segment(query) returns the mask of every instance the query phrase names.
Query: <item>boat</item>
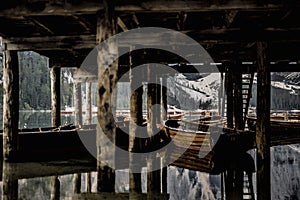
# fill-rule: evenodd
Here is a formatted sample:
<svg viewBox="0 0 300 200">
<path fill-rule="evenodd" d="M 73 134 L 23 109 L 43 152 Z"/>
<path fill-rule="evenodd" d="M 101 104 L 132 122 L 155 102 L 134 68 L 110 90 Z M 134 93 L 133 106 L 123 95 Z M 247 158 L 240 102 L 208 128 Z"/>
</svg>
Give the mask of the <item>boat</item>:
<svg viewBox="0 0 300 200">
<path fill-rule="evenodd" d="M 271 130 L 270 130 L 272 134 L 280 133 L 281 134 L 285 134 L 283 133 L 289 134 L 296 133 L 300 133 L 300 116 L 296 116 L 296 115 L 291 116 L 279 114 L 272 114 L 270 117 L 270 126 Z M 247 117 L 247 125 L 248 129 L 252 131 L 256 131 L 256 121 L 257 119 L 255 115 L 250 115 L 248 116 Z"/>
</svg>

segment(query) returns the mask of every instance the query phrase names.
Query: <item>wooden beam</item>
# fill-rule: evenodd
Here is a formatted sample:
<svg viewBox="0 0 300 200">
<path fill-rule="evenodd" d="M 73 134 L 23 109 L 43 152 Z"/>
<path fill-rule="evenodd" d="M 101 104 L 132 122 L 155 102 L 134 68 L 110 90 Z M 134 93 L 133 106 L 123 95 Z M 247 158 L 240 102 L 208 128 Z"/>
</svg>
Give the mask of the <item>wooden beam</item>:
<svg viewBox="0 0 300 200">
<path fill-rule="evenodd" d="M 97 130 L 97 157 L 98 163 L 97 167 L 98 177 L 97 188 L 99 192 L 114 192 L 115 188 L 115 170 L 113 167 L 115 164 L 115 147 L 105 142 L 104 138 L 108 138 L 114 146 L 116 143 L 116 128 L 114 125 L 115 119 L 114 121 L 113 111 L 116 105 L 116 100 L 113 91 L 115 88 L 117 83 L 118 61 L 111 63 L 109 63 L 110 58 L 115 57 L 118 53 L 118 49 L 115 41 L 111 41 L 105 46 L 98 50 L 97 60 L 98 66 L 98 121 L 100 126 Z M 96 41 L 98 44 L 115 34 L 116 30 L 115 1 L 113 0 L 104 0 L 104 12 L 97 14 L 97 30 Z M 107 161 L 112 165 L 111 167 L 107 166 Z"/>
<path fill-rule="evenodd" d="M 6 50 L 4 53 L 3 77 L 4 80 L 3 85 L 4 92 L 3 97 L 3 159 L 7 161 L 13 160 L 18 150 L 18 133 L 19 111 L 19 74 L 18 55 L 16 51 L 10 51 Z"/>
<path fill-rule="evenodd" d="M 152 1 L 145 1 L 141 2 L 137 1 L 133 3 L 127 3 L 121 2 L 117 4 L 115 10 L 118 12 L 165 12 L 178 12 L 182 11 L 189 12 L 203 11 L 201 12 L 209 11 L 232 10 L 241 10 L 248 9 L 252 10 L 279 9 L 283 9 L 287 7 L 295 7 L 300 6 L 298 2 L 287 3 L 284 1 L 280 1 L 276 2 L 272 1 L 264 1 L 264 4 L 259 4 L 254 1 L 248 0 L 241 2 L 238 1 L 234 3 L 230 1 L 217 2 L 215 1 L 200 1 L 190 0 L 186 1 L 182 0 L 176 0 L 171 3 L 166 0 L 156 0 Z M 38 2 L 24 1 L 18 4 L 14 3 L 5 3 L 1 4 L 0 9 L 0 16 L 15 16 L 38 15 L 56 15 L 85 14 L 91 14 L 95 13 L 99 10 L 103 10 L 104 6 L 103 4 L 97 2 L 80 1 L 73 4 L 72 2 L 68 2 L 68 9 L 63 5 L 55 5 L 47 4 L 47 1 L 41 1 L 38 7 L 37 4 Z"/>
<path fill-rule="evenodd" d="M 61 125 L 60 106 L 60 68 L 55 66 L 53 66 L 50 71 L 51 87 L 51 107 L 52 113 L 51 111 L 52 117 L 52 126 L 53 126 L 57 127 Z"/>
<path fill-rule="evenodd" d="M 267 43 L 265 42 L 257 42 L 257 116 L 256 131 L 257 161 L 257 200 L 271 200 L 271 174 L 270 151 L 270 89 L 270 67 L 267 61 L 267 53 L 266 55 Z"/>
</svg>

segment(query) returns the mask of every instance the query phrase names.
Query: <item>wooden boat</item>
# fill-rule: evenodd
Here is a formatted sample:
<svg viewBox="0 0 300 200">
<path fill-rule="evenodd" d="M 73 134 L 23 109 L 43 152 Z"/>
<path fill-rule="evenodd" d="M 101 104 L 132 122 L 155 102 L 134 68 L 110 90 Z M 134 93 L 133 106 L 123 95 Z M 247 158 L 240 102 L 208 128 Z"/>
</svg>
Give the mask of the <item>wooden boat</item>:
<svg viewBox="0 0 300 200">
<path fill-rule="evenodd" d="M 199 131 L 194 129 L 187 129 L 187 128 L 184 121 L 180 120 L 167 120 L 163 122 L 165 123 L 164 124 L 163 128 L 165 132 L 170 138 L 176 146 L 184 148 L 189 147 L 190 150 L 200 151 L 198 150 L 205 148 L 203 149 L 209 150 L 211 149 L 210 138 L 210 133 L 208 132 Z"/>
<path fill-rule="evenodd" d="M 296 133 L 300 133 L 300 117 L 296 117 L 296 116 L 291 117 L 276 115 L 271 115 L 270 119 L 271 133 L 274 134 L 279 133 L 283 134 L 284 133 L 289 134 Z M 255 131 L 256 127 L 256 116 L 252 115 L 247 117 L 247 125 L 249 130 L 254 131 Z"/>
</svg>

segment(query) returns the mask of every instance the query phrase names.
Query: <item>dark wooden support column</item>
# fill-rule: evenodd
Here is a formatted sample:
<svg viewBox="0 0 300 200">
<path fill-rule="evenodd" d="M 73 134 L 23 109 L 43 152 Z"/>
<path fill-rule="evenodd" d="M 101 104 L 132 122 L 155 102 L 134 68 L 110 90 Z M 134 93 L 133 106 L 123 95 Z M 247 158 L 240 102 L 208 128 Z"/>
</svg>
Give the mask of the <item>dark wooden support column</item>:
<svg viewBox="0 0 300 200">
<path fill-rule="evenodd" d="M 243 124 L 243 108 L 242 89 L 242 74 L 240 70 L 239 69 L 238 70 L 239 66 L 237 66 L 233 73 L 233 79 L 234 99 L 233 97 L 234 105 L 234 122 L 235 128 L 239 130 L 243 129 L 244 125 Z"/>
<path fill-rule="evenodd" d="M 271 194 L 270 159 L 270 93 L 270 66 L 268 65 L 266 52 L 267 46 L 267 42 L 257 42 L 257 116 L 256 131 L 257 161 L 257 200 L 271 200 Z"/>
<path fill-rule="evenodd" d="M 148 83 L 147 96 L 147 103 L 148 119 L 147 130 L 149 138 L 149 142 L 147 144 L 147 149 L 151 152 L 154 147 L 159 143 L 159 139 L 156 134 L 158 131 L 156 126 L 157 122 L 160 122 L 159 117 L 160 119 L 160 114 L 157 109 L 158 97 L 159 96 L 157 91 L 158 85 L 154 84 Z M 149 199 L 153 199 L 155 195 L 155 194 L 160 193 L 160 170 L 153 170 L 155 169 L 159 169 L 160 165 L 160 159 L 156 155 L 152 155 L 152 157 L 148 157 L 147 160 L 147 198 Z M 153 73 L 151 74 L 151 70 L 149 66 L 148 68 L 148 78 L 149 82 L 154 82 L 154 81 L 156 77 Z M 156 108 L 153 107 L 153 105 L 156 105 Z"/>
<path fill-rule="evenodd" d="M 60 198 L 60 182 L 58 178 L 58 176 L 52 176 L 50 182 L 51 189 L 51 193 L 50 200 L 59 200 Z"/>
<path fill-rule="evenodd" d="M 16 176 L 16 171 L 17 171 L 15 163 L 13 163 L 3 162 L 2 182 L 2 200 L 14 200 L 18 199 L 18 180 Z"/>
<path fill-rule="evenodd" d="M 118 58 L 118 48 L 116 43 L 112 39 L 102 48 L 98 50 L 98 55 L 97 59 L 98 67 L 98 120 L 100 127 L 97 128 L 97 154 L 98 166 L 97 164 L 98 179 L 97 188 L 99 192 L 115 192 L 115 169 L 108 167 L 105 163 L 105 161 L 110 162 L 113 166 L 115 162 L 115 148 L 111 146 L 107 147 L 108 143 L 103 140 L 104 135 L 114 144 L 116 144 L 116 128 L 114 124 L 113 110 L 115 109 L 116 101 L 113 95 L 113 90 L 115 89 L 117 81 L 118 61 L 115 60 L 112 64 L 108 65 L 108 61 L 112 58 Z M 103 12 L 97 15 L 97 29 L 96 42 L 100 43 L 116 33 L 116 22 L 117 22 L 114 10 L 114 0 L 104 0 L 103 3 L 104 7 Z"/>
<path fill-rule="evenodd" d="M 227 106 L 226 111 L 227 121 L 227 125 L 229 128 L 233 128 L 233 86 L 232 73 L 231 71 L 227 71 L 225 75 L 225 87 L 227 99 Z"/>
<path fill-rule="evenodd" d="M 53 66 L 50 71 L 51 87 L 51 96 L 52 122 L 52 126 L 57 127 L 59 127 L 61 124 L 60 105 L 60 67 L 54 66 Z M 53 176 L 52 175 L 50 184 L 51 190 L 51 200 L 59 200 L 60 196 L 60 183 L 58 177 L 59 176 Z"/>
<path fill-rule="evenodd" d="M 129 152 L 140 152 L 142 149 L 141 143 L 137 137 L 139 137 L 139 133 L 137 127 L 142 126 L 143 120 L 143 101 L 142 97 L 143 93 L 142 80 L 140 77 L 140 74 L 134 73 L 133 68 L 133 63 L 134 57 L 133 59 L 130 54 L 130 59 L 129 57 L 131 67 L 130 68 L 130 85 L 131 89 L 130 106 L 130 125 L 129 148 Z M 141 172 L 141 160 L 137 160 L 132 154 L 130 154 L 129 161 L 129 190 L 130 194 L 129 195 L 129 199 L 137 199 L 138 195 L 142 193 Z M 134 88 L 134 86 L 141 86 L 138 88 Z M 132 173 L 132 171 L 136 172 L 139 171 L 139 173 Z"/>
<path fill-rule="evenodd" d="M 161 78 L 161 120 L 167 120 L 167 108 L 168 110 L 167 103 L 167 75 L 163 75 Z M 167 167 L 163 167 L 165 166 L 165 157 L 162 157 L 162 183 L 161 181 L 162 187 L 162 193 L 167 194 Z"/>
<path fill-rule="evenodd" d="M 166 120 L 167 118 L 167 86 L 166 88 L 167 84 L 167 76 L 165 75 L 166 76 L 162 76 L 161 81 L 161 111 L 162 109 L 161 116 L 161 120 Z"/>
<path fill-rule="evenodd" d="M 82 120 L 82 104 L 81 87 L 81 83 L 77 82 L 74 82 L 74 99 L 75 115 L 75 125 L 80 125 L 78 126 L 82 125 L 83 121 Z"/>
<path fill-rule="evenodd" d="M 3 77 L 4 81 L 3 85 L 4 89 L 3 100 L 3 159 L 6 161 L 12 161 L 16 155 L 18 148 L 18 133 L 19 111 L 19 71 L 18 58 L 17 51 L 11 51 L 5 50 L 4 54 Z"/>
<path fill-rule="evenodd" d="M 51 103 L 52 109 L 52 126 L 57 127 L 61 125 L 60 106 L 60 68 L 55 66 L 54 65 L 51 69 L 50 73 L 51 85 Z"/>
</svg>

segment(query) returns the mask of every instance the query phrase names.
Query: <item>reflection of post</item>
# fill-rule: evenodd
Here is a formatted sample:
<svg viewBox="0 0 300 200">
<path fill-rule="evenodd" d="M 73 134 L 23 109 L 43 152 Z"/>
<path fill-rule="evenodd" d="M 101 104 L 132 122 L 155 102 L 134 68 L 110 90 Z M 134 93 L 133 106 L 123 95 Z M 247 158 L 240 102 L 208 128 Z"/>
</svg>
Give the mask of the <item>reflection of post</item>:
<svg viewBox="0 0 300 200">
<path fill-rule="evenodd" d="M 74 185 L 73 192 L 77 194 L 80 193 L 81 189 L 81 175 L 79 172 L 78 174 L 74 174 L 73 179 Z"/>
<path fill-rule="evenodd" d="M 87 82 L 86 85 L 86 124 L 89 125 L 91 124 L 92 120 L 92 116 L 91 99 L 91 87 L 92 83 L 91 82 Z M 92 186 L 91 185 L 91 173 L 89 172 L 87 173 L 86 174 L 86 191 L 90 193 L 91 191 Z"/>
<path fill-rule="evenodd" d="M 142 193 L 141 181 L 141 160 L 137 160 L 133 155 L 133 152 L 139 152 L 142 148 L 139 141 L 138 136 L 138 126 L 142 126 L 143 120 L 142 106 L 143 102 L 142 99 L 143 91 L 142 82 L 139 74 L 135 73 L 133 70 L 133 59 L 131 54 L 130 56 L 130 85 L 131 89 L 130 104 L 130 122 L 129 147 L 128 149 L 130 153 L 129 162 L 129 189 L 130 193 L 129 195 L 129 199 L 138 199 L 138 194 Z M 140 173 L 132 173 L 132 171 L 139 171 Z M 140 87 L 135 89 L 134 86 Z"/>
<path fill-rule="evenodd" d="M 51 69 L 50 73 L 51 85 L 51 95 L 52 119 L 52 126 L 53 126 L 57 127 L 61 125 L 60 118 L 60 68 L 55 66 L 54 65 Z"/>
<path fill-rule="evenodd" d="M 4 58 L 5 60 L 3 68 L 3 77 L 4 81 L 3 85 L 4 89 L 3 100 L 3 159 L 8 161 L 13 159 L 17 151 L 18 145 L 18 132 L 19 110 L 19 73 L 18 58 L 17 51 L 7 51 L 7 49 L 4 53 Z"/>
<path fill-rule="evenodd" d="M 97 62 L 98 66 L 98 114 L 97 116 L 100 127 L 97 128 L 97 137 L 96 141 L 97 145 L 97 154 L 98 166 L 97 164 L 98 180 L 97 185 L 98 191 L 107 192 L 115 192 L 115 169 L 107 166 L 106 162 L 108 162 L 112 165 L 115 165 L 115 149 L 114 145 L 116 144 L 116 128 L 114 124 L 113 110 L 115 107 L 116 102 L 113 96 L 114 90 L 117 82 L 118 62 L 117 60 L 110 64 L 118 55 L 118 49 L 114 40 L 109 40 L 106 44 L 98 48 Z M 97 15 L 97 29 L 96 42 L 99 43 L 105 40 L 116 33 L 116 19 L 114 9 L 114 0 L 104 0 L 103 3 L 104 7 L 103 11 Z M 113 145 L 111 144 L 103 138 L 107 137 Z"/>
<path fill-rule="evenodd" d="M 16 174 L 17 171 L 15 163 L 11 163 L 3 162 L 3 166 L 2 183 L 2 200 L 14 200 L 18 199 L 18 180 Z"/>
<path fill-rule="evenodd" d="M 60 198 L 60 182 L 58 178 L 58 176 L 52 176 L 50 180 L 51 191 L 51 195 L 50 200 L 59 200 Z"/>
<path fill-rule="evenodd" d="M 270 67 L 266 59 L 266 50 L 267 46 L 266 42 L 257 42 L 257 112 L 256 135 L 257 157 L 257 200 L 271 200 L 271 189 L 270 166 L 270 94 Z"/>
</svg>

